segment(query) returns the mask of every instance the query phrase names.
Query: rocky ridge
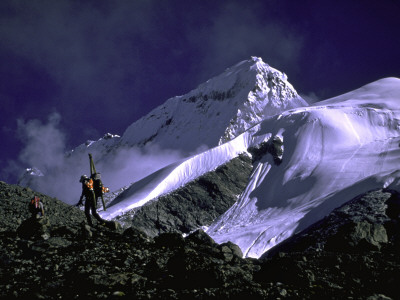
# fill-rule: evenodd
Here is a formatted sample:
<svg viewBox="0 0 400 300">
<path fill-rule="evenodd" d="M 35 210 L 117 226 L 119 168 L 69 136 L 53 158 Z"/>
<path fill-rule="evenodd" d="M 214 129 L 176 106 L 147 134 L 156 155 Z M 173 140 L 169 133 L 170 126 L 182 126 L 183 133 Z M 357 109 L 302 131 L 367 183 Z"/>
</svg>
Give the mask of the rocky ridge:
<svg viewBox="0 0 400 300">
<path fill-rule="evenodd" d="M 60 201 L 19 186 L 11 185 L 0 182 L 0 213 L 1 217 L 0 248 L 0 299 L 246 299 L 396 299 L 400 273 L 399 244 L 399 208 L 400 198 L 397 192 L 382 190 L 371 192 L 346 204 L 331 214 L 322 222 L 297 235 L 292 241 L 282 246 L 265 259 L 243 259 L 240 249 L 232 243 L 217 244 L 201 230 L 195 232 L 184 238 L 178 233 L 164 233 L 152 238 L 132 227 L 122 231 L 108 229 L 102 226 L 87 227 L 83 212 L 77 208 L 66 205 Z M 47 217 L 40 220 L 30 220 L 26 202 L 34 195 L 40 196 L 44 201 Z M 38 229 L 31 232 L 22 230 L 24 222 L 30 222 Z M 348 222 L 370 222 L 369 230 L 366 226 L 344 226 Z M 334 243 L 335 247 L 328 247 L 331 239 L 345 241 Z M 350 221 L 346 214 L 356 218 Z"/>
<path fill-rule="evenodd" d="M 209 172 L 175 191 L 166 195 L 160 197 L 140 207 L 115 218 L 115 219 L 126 227 L 132 226 L 141 230 L 147 234 L 153 237 L 161 233 L 174 232 L 187 234 L 201 227 L 210 225 L 212 221 L 229 209 L 237 199 L 246 186 L 253 167 L 251 158 L 246 154 L 242 154 L 216 169 L 215 171 Z"/>
</svg>

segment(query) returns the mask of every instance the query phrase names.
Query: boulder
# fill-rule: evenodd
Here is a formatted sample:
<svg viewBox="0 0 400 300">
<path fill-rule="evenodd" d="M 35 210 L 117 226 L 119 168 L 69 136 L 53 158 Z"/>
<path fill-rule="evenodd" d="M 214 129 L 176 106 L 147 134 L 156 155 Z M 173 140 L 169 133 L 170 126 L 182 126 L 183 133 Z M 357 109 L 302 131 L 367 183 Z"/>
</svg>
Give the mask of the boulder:
<svg viewBox="0 0 400 300">
<path fill-rule="evenodd" d="M 193 243 L 197 245 L 214 246 L 216 246 L 217 245 L 215 241 L 206 233 L 201 229 L 198 229 L 198 230 L 194 232 L 187 237 L 186 238 L 187 241 Z"/>
<path fill-rule="evenodd" d="M 21 225 L 17 228 L 17 232 L 20 237 L 28 239 L 48 239 L 50 236 L 50 231 L 49 227 L 50 225 L 49 221 L 47 217 L 38 218 L 34 217 L 30 217 L 32 218 L 27 219 L 21 223 Z"/>
<path fill-rule="evenodd" d="M 185 241 L 182 235 L 178 233 L 162 233 L 154 238 L 155 243 L 157 247 L 178 248 L 184 246 L 185 242 Z"/>
<path fill-rule="evenodd" d="M 243 256 L 242 250 L 241 250 L 239 246 L 229 241 L 227 242 L 222 244 L 219 246 L 223 248 L 221 249 L 228 248 L 233 255 L 239 258 L 242 258 Z M 229 251 L 224 251 L 226 252 L 228 252 Z"/>
<path fill-rule="evenodd" d="M 357 251 L 380 250 L 382 244 L 388 243 L 388 238 L 387 233 L 385 228 L 382 224 L 374 223 L 370 223 L 366 221 L 362 221 L 358 222 L 352 222 L 340 227 L 336 235 L 333 235 L 328 241 L 327 245 L 327 249 L 344 251 Z"/>
</svg>

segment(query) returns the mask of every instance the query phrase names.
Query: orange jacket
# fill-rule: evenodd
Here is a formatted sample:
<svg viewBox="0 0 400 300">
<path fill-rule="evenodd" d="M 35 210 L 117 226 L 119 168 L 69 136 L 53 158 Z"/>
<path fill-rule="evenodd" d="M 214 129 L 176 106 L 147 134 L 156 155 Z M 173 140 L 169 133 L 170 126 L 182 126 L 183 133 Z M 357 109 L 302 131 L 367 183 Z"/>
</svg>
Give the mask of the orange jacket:
<svg viewBox="0 0 400 300">
<path fill-rule="evenodd" d="M 93 190 L 93 181 L 94 180 L 90 179 L 86 181 L 85 180 L 85 184 L 89 190 Z"/>
<path fill-rule="evenodd" d="M 35 207 L 35 208 L 39 208 L 40 198 L 36 196 L 35 195 L 33 199 L 32 197 L 31 204 L 31 205 Z"/>
</svg>

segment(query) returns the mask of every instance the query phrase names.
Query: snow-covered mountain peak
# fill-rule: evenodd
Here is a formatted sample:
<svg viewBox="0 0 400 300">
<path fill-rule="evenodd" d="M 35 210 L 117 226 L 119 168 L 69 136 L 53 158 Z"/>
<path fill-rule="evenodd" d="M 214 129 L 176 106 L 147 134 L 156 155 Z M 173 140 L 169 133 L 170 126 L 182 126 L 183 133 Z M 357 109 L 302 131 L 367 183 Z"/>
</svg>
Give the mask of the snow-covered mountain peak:
<svg viewBox="0 0 400 300">
<path fill-rule="evenodd" d="M 251 59 L 242 61 L 231 67 L 226 69 L 223 73 L 210 79 L 204 83 L 200 84 L 196 89 L 191 91 L 188 95 L 191 96 L 196 96 L 200 94 L 211 96 L 217 96 L 216 93 L 225 93 L 225 97 L 212 97 L 209 99 L 222 100 L 230 98 L 241 90 L 245 89 L 247 93 L 258 88 L 262 89 L 266 84 L 270 89 L 274 89 L 272 82 L 275 81 L 280 80 L 285 82 L 293 93 L 297 94 L 293 87 L 288 83 L 286 74 L 281 72 L 278 70 L 271 67 L 267 64 L 259 57 L 252 57 Z"/>
<path fill-rule="evenodd" d="M 271 67 L 259 58 L 254 57 L 248 60 L 243 61 L 227 69 L 221 74 L 210 79 L 185 95 L 172 98 L 167 101 L 161 106 L 153 110 L 146 116 L 131 125 L 125 132 L 121 140 L 121 144 L 130 146 L 137 145 L 141 146 L 154 144 L 164 149 L 178 149 L 186 154 L 195 153 L 198 149 L 210 148 L 223 143 L 236 137 L 251 127 L 259 123 L 267 116 L 274 115 L 287 109 L 302 106 L 307 106 L 306 102 L 302 99 L 287 80 L 287 75 Z"/>
<path fill-rule="evenodd" d="M 242 73 L 237 72 L 241 75 L 241 82 L 247 82 L 248 84 L 245 89 L 247 94 L 246 100 L 240 105 L 235 116 L 230 120 L 230 124 L 221 138 L 220 143 L 230 140 L 256 124 L 262 121 L 265 117 L 272 116 L 288 109 L 304 106 L 308 105 L 298 94 L 291 84 L 287 80 L 287 75 L 263 62 L 261 58 L 253 57 L 249 60 L 234 66 L 241 69 Z"/>
</svg>

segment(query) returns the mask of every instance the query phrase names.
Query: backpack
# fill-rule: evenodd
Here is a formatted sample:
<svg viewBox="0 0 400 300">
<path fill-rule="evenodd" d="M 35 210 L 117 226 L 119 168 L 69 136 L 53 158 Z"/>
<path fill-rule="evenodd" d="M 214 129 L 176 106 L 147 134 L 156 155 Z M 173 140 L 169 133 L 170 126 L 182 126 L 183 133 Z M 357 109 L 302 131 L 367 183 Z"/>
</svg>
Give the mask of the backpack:
<svg viewBox="0 0 400 300">
<path fill-rule="evenodd" d="M 35 198 L 32 198 L 30 202 L 29 207 L 30 212 L 33 212 L 31 213 L 38 211 L 36 210 L 40 210 L 40 198 L 36 196 L 33 197 Z"/>
<path fill-rule="evenodd" d="M 103 193 L 103 182 L 102 184 L 100 173 L 96 173 L 92 175 L 93 182 L 93 186 L 95 194 L 98 197 L 102 195 Z"/>
<path fill-rule="evenodd" d="M 105 187 L 102 182 L 100 173 L 96 173 L 92 175 L 93 183 L 94 190 L 96 197 L 102 197 L 100 196 L 106 193 L 109 192 L 109 188 Z"/>
</svg>

